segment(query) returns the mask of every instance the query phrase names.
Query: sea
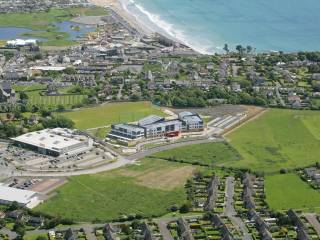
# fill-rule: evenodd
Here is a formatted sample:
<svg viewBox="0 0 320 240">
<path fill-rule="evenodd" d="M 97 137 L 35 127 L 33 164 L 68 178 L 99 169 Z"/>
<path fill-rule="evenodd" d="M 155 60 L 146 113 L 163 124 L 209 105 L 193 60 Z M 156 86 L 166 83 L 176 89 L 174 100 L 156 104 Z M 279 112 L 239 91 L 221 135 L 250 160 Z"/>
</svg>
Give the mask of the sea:
<svg viewBox="0 0 320 240">
<path fill-rule="evenodd" d="M 245 47 L 251 45 L 256 52 L 277 51 L 291 52 L 302 51 L 309 51 L 320 50 L 320 0 L 284 0 L 121 0 L 124 8 L 137 18 L 137 20 L 152 30 L 156 30 L 181 42 L 204 54 L 212 54 L 222 52 L 224 44 L 228 44 L 229 48 L 233 49 L 240 44 Z"/>
</svg>

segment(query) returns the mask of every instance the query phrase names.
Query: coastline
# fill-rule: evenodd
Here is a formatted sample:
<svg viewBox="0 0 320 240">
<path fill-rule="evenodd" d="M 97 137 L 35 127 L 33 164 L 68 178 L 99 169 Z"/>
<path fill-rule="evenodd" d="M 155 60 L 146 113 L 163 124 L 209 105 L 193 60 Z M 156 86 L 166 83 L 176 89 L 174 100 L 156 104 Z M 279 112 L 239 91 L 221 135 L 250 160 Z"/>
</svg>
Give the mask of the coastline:
<svg viewBox="0 0 320 240">
<path fill-rule="evenodd" d="M 156 32 L 152 30 L 148 27 L 148 26 L 144 24 L 137 19 L 125 9 L 124 8 L 121 1 L 119 0 L 89 0 L 91 3 L 101 7 L 108 7 L 110 8 L 120 16 L 132 27 L 137 30 L 140 34 L 145 35 L 150 35 Z"/>
<path fill-rule="evenodd" d="M 128 2 L 128 0 L 88 0 L 93 4 L 101 7 L 105 7 L 109 8 L 122 18 L 125 21 L 134 29 L 138 31 L 142 36 L 149 36 L 153 34 L 158 34 L 177 43 L 181 44 L 188 47 L 193 51 L 199 54 L 207 54 L 195 49 L 195 48 L 191 46 L 188 42 L 182 40 L 156 28 L 153 28 L 147 24 L 143 22 L 128 10 L 127 10 L 125 6 Z"/>
</svg>

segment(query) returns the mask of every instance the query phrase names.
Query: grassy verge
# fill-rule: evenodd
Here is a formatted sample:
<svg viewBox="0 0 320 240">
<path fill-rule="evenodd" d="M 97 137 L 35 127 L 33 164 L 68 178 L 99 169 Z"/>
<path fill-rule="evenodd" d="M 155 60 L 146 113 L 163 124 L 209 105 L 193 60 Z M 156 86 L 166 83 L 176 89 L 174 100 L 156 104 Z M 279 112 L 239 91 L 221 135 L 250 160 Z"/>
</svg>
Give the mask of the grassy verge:
<svg viewBox="0 0 320 240">
<path fill-rule="evenodd" d="M 186 181 L 191 175 L 195 168 L 188 165 L 180 164 L 159 160 L 143 160 L 141 165 L 132 165 L 109 172 L 93 175 L 87 175 L 72 177 L 67 184 L 58 189 L 58 194 L 54 197 L 35 209 L 50 214 L 73 219 L 77 221 L 92 221 L 97 219 L 104 221 L 118 218 L 123 215 L 138 214 L 146 217 L 151 216 L 160 216 L 168 212 L 168 208 L 174 204 L 182 204 L 185 200 L 186 196 L 184 186 Z"/>
</svg>

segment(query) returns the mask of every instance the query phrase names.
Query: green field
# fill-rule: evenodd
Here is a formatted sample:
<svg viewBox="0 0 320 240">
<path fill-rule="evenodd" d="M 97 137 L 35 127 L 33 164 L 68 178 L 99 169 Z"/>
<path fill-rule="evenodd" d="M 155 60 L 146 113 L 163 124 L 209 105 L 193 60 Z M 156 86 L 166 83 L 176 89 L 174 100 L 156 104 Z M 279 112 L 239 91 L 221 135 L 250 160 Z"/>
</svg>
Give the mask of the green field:
<svg viewBox="0 0 320 240">
<path fill-rule="evenodd" d="M 154 114 L 164 116 L 164 113 L 158 108 L 154 106 L 148 102 L 130 102 L 126 103 L 112 103 L 103 105 L 98 107 L 88 108 L 83 109 L 65 113 L 62 114 L 75 122 L 77 128 L 82 129 L 86 129 L 93 128 L 110 125 L 110 124 L 124 122 L 122 123 L 136 121 L 140 119 L 149 115 Z"/>
<path fill-rule="evenodd" d="M 271 209 L 275 210 L 279 210 L 296 209 L 316 211 L 319 212 L 320 208 L 320 193 L 312 188 L 306 183 L 301 180 L 296 174 L 285 174 L 281 175 L 279 174 L 277 175 L 267 176 L 265 182 L 265 192 L 267 197 L 267 201 Z"/>
<path fill-rule="evenodd" d="M 52 9 L 47 12 L 21 13 L 16 13 L 0 14 L 0 27 L 14 27 L 27 28 L 35 30 L 41 30 L 45 31 L 50 30 L 57 30 L 53 23 L 58 22 L 68 21 L 77 16 L 82 15 L 89 16 L 93 16 L 106 15 L 106 10 L 102 8 L 98 7 L 93 7 L 91 8 L 76 8 L 56 9 Z"/>
<path fill-rule="evenodd" d="M 14 85 L 13 87 L 16 92 L 24 92 L 35 91 L 39 91 L 47 89 L 47 85 L 45 84 L 33 84 L 29 85 Z"/>
<path fill-rule="evenodd" d="M 174 149 L 158 153 L 153 156 L 158 158 L 169 159 L 191 163 L 199 163 L 209 165 L 222 165 L 227 162 L 232 162 L 236 161 L 240 159 L 240 155 L 230 145 L 226 143 L 222 143 L 216 142 L 218 143 L 210 143 L 194 145 L 187 146 Z"/>
<path fill-rule="evenodd" d="M 16 13 L 0 14 L 0 27 L 15 27 L 32 29 L 38 32 L 25 33 L 21 35 L 27 37 L 39 37 L 48 39 L 48 41 L 43 43 L 44 45 L 57 46 L 67 46 L 75 43 L 68 40 L 70 34 L 63 32 L 57 32 L 57 28 L 53 23 L 59 22 L 68 21 L 77 16 L 82 15 L 89 16 L 93 16 L 106 15 L 106 10 L 102 8 L 98 7 L 83 8 L 79 8 L 57 9 L 52 9 L 47 12 L 23 13 Z"/>
<path fill-rule="evenodd" d="M 227 166 L 238 167 L 248 167 L 254 170 L 269 172 L 275 172 L 282 168 L 287 168 L 289 169 L 311 165 L 319 161 L 320 151 L 320 113 L 315 111 L 301 111 L 273 109 L 268 111 L 259 118 L 247 124 L 228 135 L 231 145 L 242 155 L 242 160 L 235 162 L 228 163 Z"/>
<path fill-rule="evenodd" d="M 29 98 L 28 100 L 28 104 L 33 105 L 43 105 L 47 107 L 57 107 L 55 106 L 61 105 L 65 106 L 67 108 L 72 106 L 73 105 L 82 103 L 82 101 L 87 97 L 84 95 L 73 95 L 53 96 L 41 96 L 37 94 L 33 95 L 29 95 L 28 93 Z"/>
<path fill-rule="evenodd" d="M 117 218 L 122 215 L 139 214 L 147 217 L 154 215 L 159 216 L 167 213 L 167 209 L 174 204 L 180 205 L 185 201 L 186 197 L 184 186 L 186 181 L 192 174 L 194 167 L 187 165 L 158 160 L 143 160 L 141 165 L 132 165 L 120 168 L 116 170 L 93 175 L 84 175 L 70 178 L 68 183 L 58 189 L 58 194 L 46 202 L 40 205 L 35 209 L 52 215 L 58 215 L 67 218 L 71 218 L 77 221 L 109 220 Z"/>
</svg>

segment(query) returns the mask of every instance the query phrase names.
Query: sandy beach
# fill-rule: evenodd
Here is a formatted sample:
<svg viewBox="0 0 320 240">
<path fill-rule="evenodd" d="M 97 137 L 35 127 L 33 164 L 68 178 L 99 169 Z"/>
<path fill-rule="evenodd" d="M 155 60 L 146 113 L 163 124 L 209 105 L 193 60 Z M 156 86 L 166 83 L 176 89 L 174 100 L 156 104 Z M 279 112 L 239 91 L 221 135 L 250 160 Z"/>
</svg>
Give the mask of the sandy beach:
<svg viewBox="0 0 320 240">
<path fill-rule="evenodd" d="M 153 33 L 153 31 L 147 27 L 147 26 L 140 22 L 132 15 L 125 10 L 122 5 L 120 1 L 121 0 L 90 0 L 88 1 L 98 6 L 105 7 L 109 7 L 115 11 L 118 14 L 125 20 L 134 28 L 138 31 L 143 34 L 149 35 Z"/>
</svg>

